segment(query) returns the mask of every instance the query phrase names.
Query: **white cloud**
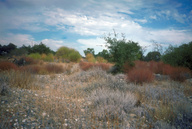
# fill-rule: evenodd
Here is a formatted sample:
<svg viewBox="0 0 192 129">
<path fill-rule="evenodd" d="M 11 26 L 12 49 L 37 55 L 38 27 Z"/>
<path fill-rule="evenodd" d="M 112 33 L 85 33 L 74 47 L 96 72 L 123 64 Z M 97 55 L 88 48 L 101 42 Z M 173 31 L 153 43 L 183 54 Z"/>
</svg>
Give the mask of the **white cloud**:
<svg viewBox="0 0 192 129">
<path fill-rule="evenodd" d="M 150 20 L 151 19 L 157 20 L 157 19 L 156 15 L 152 15 L 154 16 L 150 16 Z"/>
<path fill-rule="evenodd" d="M 57 51 L 58 48 L 62 46 L 64 46 L 65 42 L 64 44 L 64 41 L 60 40 L 46 39 L 43 39 L 42 42 L 43 43 L 47 46 L 52 50 Z"/>
<path fill-rule="evenodd" d="M 15 34 L 9 33 L 8 35 L 1 37 L 0 36 L 0 40 L 1 44 L 6 45 L 10 43 L 12 43 L 18 46 L 19 47 L 23 46 L 21 45 L 27 45 L 25 46 L 32 45 L 32 43 L 36 43 L 32 41 L 35 39 L 30 35 L 24 34 Z"/>
<path fill-rule="evenodd" d="M 134 21 L 141 23 L 144 23 L 142 24 L 147 23 L 147 20 L 145 19 L 135 19 Z"/>
<path fill-rule="evenodd" d="M 94 48 L 95 52 L 96 55 L 97 53 L 102 51 L 103 49 L 107 49 L 107 47 L 105 47 L 106 43 L 104 40 L 104 39 L 97 37 L 98 38 L 86 39 L 78 39 L 77 42 L 83 45 L 79 48 L 80 53 L 83 55 L 84 55 L 83 50 L 86 50 L 88 48 Z"/>
</svg>

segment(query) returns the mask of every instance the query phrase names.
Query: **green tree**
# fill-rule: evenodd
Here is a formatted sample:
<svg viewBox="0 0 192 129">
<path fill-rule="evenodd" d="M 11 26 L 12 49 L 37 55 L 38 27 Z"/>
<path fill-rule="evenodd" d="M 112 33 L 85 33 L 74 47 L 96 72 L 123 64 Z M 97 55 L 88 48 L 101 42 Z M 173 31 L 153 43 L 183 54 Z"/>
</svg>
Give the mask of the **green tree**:
<svg viewBox="0 0 192 129">
<path fill-rule="evenodd" d="M 87 50 L 84 50 L 85 57 L 88 53 L 91 53 L 94 57 L 95 55 L 95 53 L 94 48 L 87 48 Z"/>
<path fill-rule="evenodd" d="M 102 57 L 106 60 L 111 61 L 110 58 L 111 57 L 109 52 L 105 49 L 104 50 L 100 52 L 95 56 L 100 57 Z"/>
<path fill-rule="evenodd" d="M 184 44 L 178 47 L 169 46 L 169 48 L 167 49 L 162 57 L 162 61 L 165 63 L 172 64 L 170 65 L 176 66 L 180 66 L 187 67 L 192 70 L 192 42 L 187 43 L 189 44 Z"/>
<path fill-rule="evenodd" d="M 151 60 L 156 61 L 160 61 L 161 57 L 161 56 L 160 52 L 156 51 L 152 51 L 154 52 L 150 52 L 146 55 L 145 60 L 148 61 L 153 61 Z"/>
<path fill-rule="evenodd" d="M 104 38 L 106 42 L 111 55 L 112 55 L 112 59 L 115 64 L 117 68 L 117 71 L 122 72 L 123 68 L 123 65 L 127 62 L 129 62 L 130 65 L 133 65 L 133 61 L 134 61 L 141 58 L 141 47 L 138 45 L 139 44 L 130 40 L 126 40 L 124 35 L 122 35 L 122 39 L 118 39 L 118 37 L 116 33 L 114 31 L 114 38 L 113 36 L 112 38 L 110 34 L 109 36 Z"/>
<path fill-rule="evenodd" d="M 46 53 L 44 54 L 52 53 L 52 52 L 49 47 L 48 47 L 44 44 L 41 42 L 40 44 L 36 45 L 34 45 L 31 49 L 31 53 L 37 53 L 41 54 Z"/>
</svg>

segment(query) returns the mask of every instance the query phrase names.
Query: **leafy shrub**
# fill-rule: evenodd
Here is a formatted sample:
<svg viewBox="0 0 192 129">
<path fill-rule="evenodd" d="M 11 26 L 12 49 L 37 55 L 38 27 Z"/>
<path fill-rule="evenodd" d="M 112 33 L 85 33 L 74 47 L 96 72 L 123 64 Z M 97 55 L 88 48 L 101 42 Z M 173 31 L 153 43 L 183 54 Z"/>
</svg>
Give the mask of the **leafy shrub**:
<svg viewBox="0 0 192 129">
<path fill-rule="evenodd" d="M 17 70 L 18 69 L 17 65 L 16 65 L 13 63 L 6 61 L 1 61 L 0 64 L 0 71 L 3 70 L 1 71 L 9 70 L 14 69 L 12 70 Z"/>
<path fill-rule="evenodd" d="M 75 51 L 74 52 L 69 54 L 69 60 L 73 62 L 79 62 L 81 58 L 81 54 L 80 56 L 79 52 Z"/>
<path fill-rule="evenodd" d="M 56 55 L 56 57 L 61 59 L 64 60 L 69 60 L 73 62 L 78 62 L 81 58 L 81 54 L 80 56 L 79 52 L 74 49 L 73 49 L 66 47 L 62 46 L 64 47 L 61 47 L 57 50 Z"/>
<path fill-rule="evenodd" d="M 44 61 L 53 62 L 54 60 L 54 55 L 52 53 L 48 53 L 50 54 L 45 55 L 44 60 L 43 58 Z"/>
<path fill-rule="evenodd" d="M 34 59 L 40 60 L 41 59 L 41 55 L 38 53 L 32 53 L 28 56 Z"/>
<path fill-rule="evenodd" d="M 126 120 L 127 116 L 127 115 L 135 105 L 137 101 L 136 97 L 131 93 L 130 92 L 124 93 L 117 90 L 116 91 L 112 91 L 108 89 L 96 89 L 98 90 L 94 90 L 88 97 L 88 101 L 91 101 L 92 104 L 90 105 L 94 108 L 97 108 L 94 111 L 95 116 L 98 117 L 99 120 L 104 120 L 109 119 L 109 121 L 121 121 Z"/>
<path fill-rule="evenodd" d="M 95 57 L 90 53 L 89 52 L 86 56 L 86 60 L 89 62 L 93 62 L 91 63 L 95 62 Z"/>
<path fill-rule="evenodd" d="M 100 63 L 107 63 L 107 59 L 106 61 L 103 57 L 98 56 L 97 58 L 96 56 L 96 60 Z"/>
<path fill-rule="evenodd" d="M 144 69 L 140 68 L 141 69 L 134 69 L 129 72 L 128 71 L 127 78 L 130 82 L 133 82 L 141 84 L 144 82 L 152 82 L 154 80 L 154 76 L 152 72 L 148 69 Z"/>
</svg>

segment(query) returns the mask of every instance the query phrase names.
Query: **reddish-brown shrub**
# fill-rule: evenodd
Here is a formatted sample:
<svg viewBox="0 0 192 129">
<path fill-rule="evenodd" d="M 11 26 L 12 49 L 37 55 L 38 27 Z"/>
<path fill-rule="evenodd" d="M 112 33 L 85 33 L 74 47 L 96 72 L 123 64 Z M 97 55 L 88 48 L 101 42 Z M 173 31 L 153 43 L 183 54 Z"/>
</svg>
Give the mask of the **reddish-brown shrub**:
<svg viewBox="0 0 192 129">
<path fill-rule="evenodd" d="M 80 62 L 79 64 L 81 69 L 85 71 L 93 67 L 93 63 L 87 62 Z"/>
<path fill-rule="evenodd" d="M 123 66 L 123 71 L 124 73 L 128 73 L 130 71 L 134 68 L 134 64 L 131 65 L 129 62 L 126 62 Z"/>
<path fill-rule="evenodd" d="M 168 64 L 164 64 L 162 70 L 163 71 L 162 74 L 166 75 L 170 75 L 173 70 L 173 67 L 172 66 Z"/>
<path fill-rule="evenodd" d="M 145 69 L 149 67 L 149 66 L 147 62 L 136 60 L 138 61 L 134 61 L 135 67 L 137 69 Z"/>
<path fill-rule="evenodd" d="M 39 62 L 39 60 L 36 60 L 30 57 L 23 57 L 25 60 L 27 65 L 28 64 L 38 64 Z"/>
<path fill-rule="evenodd" d="M 164 64 L 165 63 L 161 62 L 150 61 L 148 65 L 151 71 L 156 74 L 163 74 L 163 70 Z"/>
<path fill-rule="evenodd" d="M 17 70 L 18 69 L 17 65 L 14 64 L 14 63 L 7 61 L 1 61 L 0 64 L 0 72 L 2 69 L 2 71 L 7 70 L 14 69 L 12 70 Z"/>
<path fill-rule="evenodd" d="M 182 82 L 191 77 L 191 73 L 190 69 L 182 67 L 172 67 L 169 72 L 169 75 L 171 79 L 175 81 L 179 81 Z"/>
<path fill-rule="evenodd" d="M 132 69 L 127 75 L 127 77 L 128 81 L 136 83 L 143 84 L 145 82 L 152 82 L 154 80 L 154 76 L 152 72 L 148 69 L 139 68 L 137 69 Z"/>
</svg>

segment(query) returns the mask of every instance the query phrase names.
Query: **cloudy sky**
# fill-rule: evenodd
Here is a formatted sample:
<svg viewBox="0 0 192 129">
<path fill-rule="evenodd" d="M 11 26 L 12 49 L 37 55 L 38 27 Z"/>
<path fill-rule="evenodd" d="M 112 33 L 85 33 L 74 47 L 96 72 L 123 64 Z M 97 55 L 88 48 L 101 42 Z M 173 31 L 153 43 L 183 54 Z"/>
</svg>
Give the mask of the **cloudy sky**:
<svg viewBox="0 0 192 129">
<path fill-rule="evenodd" d="M 146 46 L 150 51 L 152 40 L 163 45 L 165 47 L 170 44 L 175 45 L 180 45 L 192 41 L 192 4 L 191 0 L 0 0 L 0 45 L 8 45 L 10 42 L 16 44 L 17 46 L 37 44 L 42 42 L 55 51 L 61 46 L 65 46 L 73 48 L 79 51 L 83 56 L 83 50 L 90 48 L 95 48 L 96 53 L 102 51 L 104 48 L 105 41 L 101 38 L 105 34 L 112 33 L 114 28 L 117 33 L 124 33 L 127 39 L 137 42 L 142 46 Z"/>
</svg>

